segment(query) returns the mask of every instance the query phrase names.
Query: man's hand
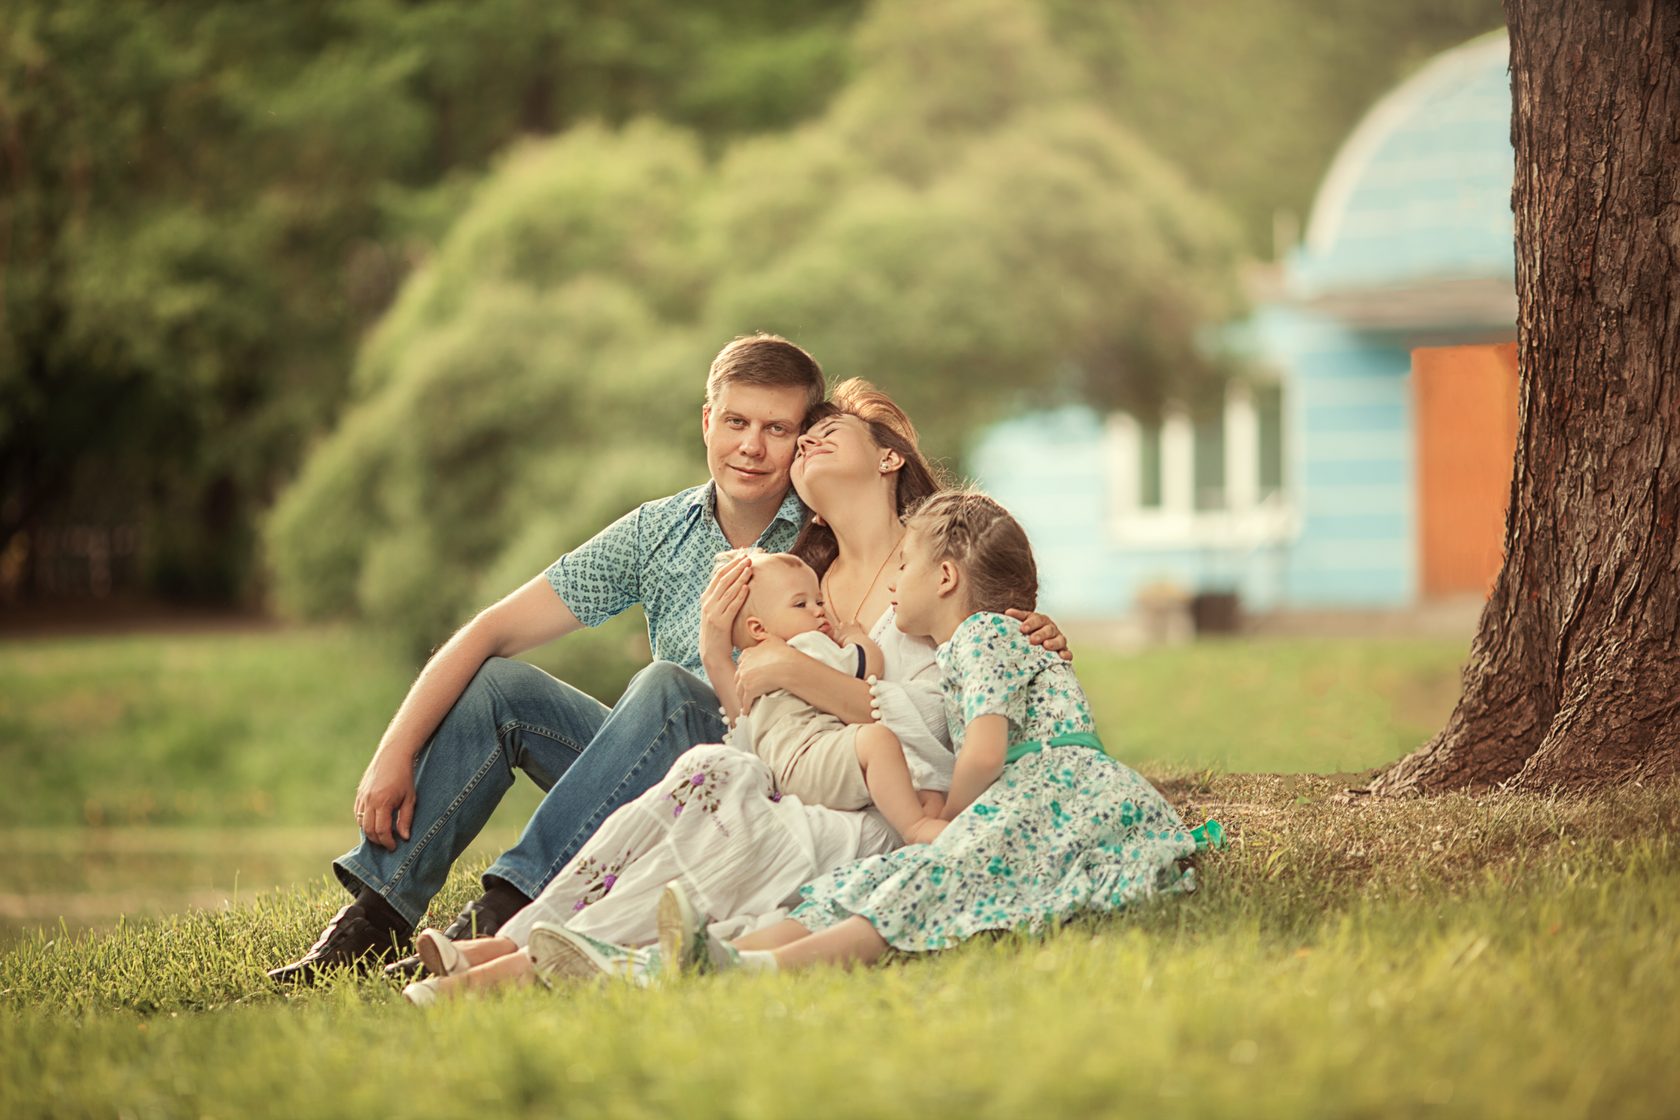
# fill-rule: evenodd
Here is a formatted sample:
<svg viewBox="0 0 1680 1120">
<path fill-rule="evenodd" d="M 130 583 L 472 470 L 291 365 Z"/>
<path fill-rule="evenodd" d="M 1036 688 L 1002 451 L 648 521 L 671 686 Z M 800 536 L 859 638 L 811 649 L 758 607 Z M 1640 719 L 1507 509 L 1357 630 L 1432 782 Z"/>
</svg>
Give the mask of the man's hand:
<svg viewBox="0 0 1680 1120">
<path fill-rule="evenodd" d="M 1065 637 L 1051 618 L 1039 613 L 1012 608 L 1005 611 L 1006 616 L 1022 622 L 1022 631 L 1031 645 L 1039 645 L 1049 651 L 1058 653 L 1064 661 L 1073 662 L 1073 656 Z"/>
<path fill-rule="evenodd" d="M 781 639 L 768 635 L 756 647 L 742 651 L 736 666 L 737 694 L 741 713 L 747 713 L 757 698 L 786 685 L 787 670 L 793 663 L 793 659 L 805 657 Z"/>
<path fill-rule="evenodd" d="M 708 663 L 720 657 L 727 658 L 733 651 L 732 631 L 737 618 L 748 597 L 752 573 L 751 559 L 743 555 L 718 572 L 709 583 L 701 597 L 701 620 L 698 649 L 703 663 Z"/>
<path fill-rule="evenodd" d="M 396 759 L 377 751 L 362 778 L 357 791 L 354 806 L 358 827 L 374 843 L 388 850 L 395 850 L 397 839 L 408 840 L 416 805 L 412 761 Z"/>
</svg>

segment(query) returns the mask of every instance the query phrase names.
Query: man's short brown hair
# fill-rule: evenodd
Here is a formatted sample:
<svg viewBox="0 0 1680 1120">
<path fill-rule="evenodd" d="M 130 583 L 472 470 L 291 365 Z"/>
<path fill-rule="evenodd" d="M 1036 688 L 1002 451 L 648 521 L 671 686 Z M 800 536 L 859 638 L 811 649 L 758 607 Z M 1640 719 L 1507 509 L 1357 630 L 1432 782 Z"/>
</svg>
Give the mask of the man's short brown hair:
<svg viewBox="0 0 1680 1120">
<path fill-rule="evenodd" d="M 807 395 L 806 413 L 822 402 L 827 391 L 824 375 L 817 361 L 799 346 L 777 335 L 758 333 L 736 338 L 721 350 L 711 364 L 707 380 L 706 403 L 712 405 L 724 386 L 731 384 L 803 389 Z"/>
</svg>

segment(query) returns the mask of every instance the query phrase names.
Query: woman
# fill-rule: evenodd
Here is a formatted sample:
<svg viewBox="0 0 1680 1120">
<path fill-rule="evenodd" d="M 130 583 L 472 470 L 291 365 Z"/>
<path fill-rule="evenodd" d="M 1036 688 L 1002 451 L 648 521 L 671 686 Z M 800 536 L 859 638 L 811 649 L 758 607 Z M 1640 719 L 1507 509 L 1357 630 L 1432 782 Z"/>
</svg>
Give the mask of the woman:
<svg viewBox="0 0 1680 1120">
<path fill-rule="evenodd" d="M 410 998 L 424 1003 L 447 990 L 529 978 L 532 958 L 522 951 L 536 923 L 564 924 L 604 955 L 601 964 L 636 965 L 633 953 L 611 960 L 615 945 L 645 945 L 655 940 L 654 906 L 666 882 L 679 881 L 694 904 L 735 933 L 780 917 L 806 881 L 853 860 L 895 848 L 899 839 L 874 811 L 838 812 L 778 795 L 769 768 L 755 756 L 726 746 L 704 745 L 683 754 L 660 782 L 613 814 L 544 892 L 491 938 L 457 944 L 423 936 L 420 947 L 430 971 L 464 974 L 409 987 Z M 902 513 L 941 486 L 919 449 L 913 425 L 887 396 L 857 378 L 838 386 L 830 404 L 814 413 L 792 470 L 793 485 L 815 516 L 793 549 L 819 573 L 830 613 L 838 623 L 869 620 L 870 635 L 883 648 L 884 674 L 874 685 L 848 677 L 776 642 L 743 653 L 735 672 L 743 706 L 771 690 L 785 689 L 851 723 L 878 719 L 900 738 L 917 785 L 938 791 L 948 787 L 952 762 L 932 644 L 905 636 L 892 625 L 888 572 L 903 536 Z M 711 671 L 730 656 L 730 625 L 745 598 L 750 567 L 739 563 L 719 574 L 704 595 L 700 653 Z"/>
</svg>

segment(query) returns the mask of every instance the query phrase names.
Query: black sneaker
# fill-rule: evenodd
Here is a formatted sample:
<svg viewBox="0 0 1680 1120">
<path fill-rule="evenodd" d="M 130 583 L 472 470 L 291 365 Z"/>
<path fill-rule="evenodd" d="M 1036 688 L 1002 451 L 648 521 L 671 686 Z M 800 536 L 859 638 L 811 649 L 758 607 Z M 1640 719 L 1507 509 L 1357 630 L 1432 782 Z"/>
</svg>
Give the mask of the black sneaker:
<svg viewBox="0 0 1680 1120">
<path fill-rule="evenodd" d="M 493 936 L 501 926 L 503 921 L 496 911 L 485 905 L 482 899 L 475 899 L 467 904 L 450 924 L 442 931 L 445 938 L 454 941 Z M 408 980 L 419 976 L 425 971 L 419 955 L 409 955 L 384 967 L 385 975 L 394 980 Z"/>
<path fill-rule="evenodd" d="M 351 902 L 337 913 L 308 952 L 297 961 L 269 971 L 268 976 L 279 984 L 312 984 L 322 972 L 341 967 L 349 967 L 358 972 L 366 972 L 383 960 L 411 947 L 409 935 L 369 921 L 364 907 Z"/>
</svg>

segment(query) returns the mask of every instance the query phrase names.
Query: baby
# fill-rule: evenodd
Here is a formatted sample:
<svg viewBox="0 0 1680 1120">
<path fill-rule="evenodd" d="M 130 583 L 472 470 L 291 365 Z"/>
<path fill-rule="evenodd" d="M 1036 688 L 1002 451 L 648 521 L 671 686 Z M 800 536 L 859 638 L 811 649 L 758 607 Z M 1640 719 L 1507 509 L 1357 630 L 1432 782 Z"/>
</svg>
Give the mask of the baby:
<svg viewBox="0 0 1680 1120">
<path fill-rule="evenodd" d="M 840 810 L 856 810 L 873 803 L 907 843 L 930 842 L 945 826 L 938 816 L 943 797 L 915 791 L 899 739 L 881 723 L 847 724 L 783 689 L 760 697 L 745 714 L 737 710 L 735 681 L 714 680 L 732 728 L 729 744 L 755 753 L 771 767 L 779 789 L 806 802 Z M 750 591 L 733 624 L 732 641 L 736 649 L 753 648 L 768 638 L 777 638 L 822 664 L 862 680 L 881 674 L 882 650 L 861 628 L 849 628 L 836 639 L 822 601 L 817 576 L 807 564 L 791 554 L 735 550 L 718 555 L 718 570 L 748 554 L 753 568 Z"/>
</svg>

